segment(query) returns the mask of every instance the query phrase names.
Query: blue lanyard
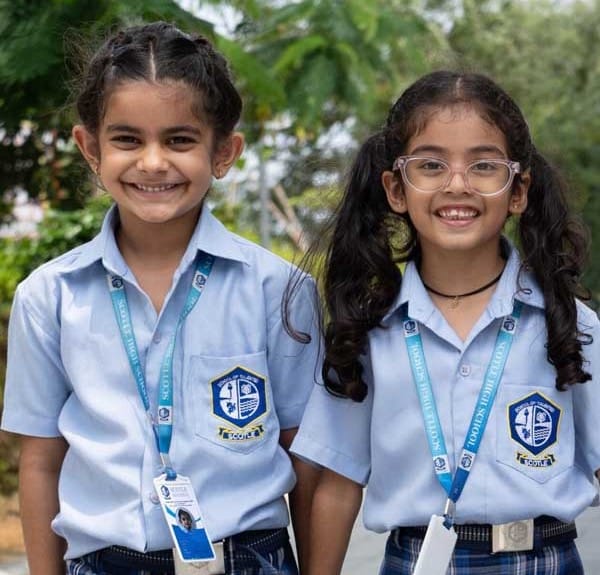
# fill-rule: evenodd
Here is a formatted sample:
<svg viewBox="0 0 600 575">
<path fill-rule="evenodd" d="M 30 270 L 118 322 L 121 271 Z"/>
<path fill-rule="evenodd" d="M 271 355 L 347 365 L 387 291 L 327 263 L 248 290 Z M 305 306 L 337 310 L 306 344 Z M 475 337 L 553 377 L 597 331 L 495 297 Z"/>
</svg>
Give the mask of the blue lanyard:
<svg viewBox="0 0 600 575">
<path fill-rule="evenodd" d="M 173 362 L 174 352 L 177 335 L 184 321 L 201 297 L 205 284 L 210 274 L 214 261 L 214 257 L 208 254 L 201 253 L 196 268 L 190 289 L 175 329 L 169 341 L 161 365 L 158 390 L 158 398 L 156 418 L 152 416 L 144 372 L 139 355 L 130 313 L 123 279 L 117 275 L 107 274 L 109 289 L 116 318 L 132 372 L 146 413 L 151 423 L 160 457 L 168 479 L 174 479 L 176 475 L 173 469 L 168 455 L 172 437 L 173 413 Z"/>
<path fill-rule="evenodd" d="M 453 478 L 450 471 L 449 460 L 425 358 L 423 346 L 417 322 L 409 318 L 406 310 L 403 319 L 404 333 L 414 381 L 420 401 L 424 423 L 436 474 L 441 484 L 448 495 L 449 503 L 455 504 L 461 495 L 476 457 L 501 379 L 514 337 L 522 307 L 521 302 L 515 301 L 512 314 L 504 318 L 498 333 L 494 348 L 468 429 L 460 456 L 457 470 Z M 447 505 L 445 514 L 452 522 L 450 510 L 451 506 Z"/>
</svg>

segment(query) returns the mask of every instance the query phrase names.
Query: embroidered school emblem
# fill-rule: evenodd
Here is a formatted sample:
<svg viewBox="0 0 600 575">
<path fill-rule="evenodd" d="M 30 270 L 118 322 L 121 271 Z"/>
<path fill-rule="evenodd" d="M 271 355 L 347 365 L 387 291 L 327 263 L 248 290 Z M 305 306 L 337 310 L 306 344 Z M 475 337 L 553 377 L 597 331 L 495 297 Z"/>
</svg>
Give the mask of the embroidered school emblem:
<svg viewBox="0 0 600 575">
<path fill-rule="evenodd" d="M 211 381 L 213 414 L 218 417 L 235 426 L 237 430 L 224 427 L 219 428 L 219 434 L 222 439 L 231 440 L 249 440 L 259 438 L 264 432 L 262 425 L 256 425 L 249 429 L 241 431 L 261 417 L 267 412 L 266 390 L 266 382 L 264 377 L 250 371 L 240 366 L 238 366 L 228 372 Z"/>
<path fill-rule="evenodd" d="M 540 454 L 546 451 L 557 442 L 558 429 L 562 412 L 561 408 L 540 393 L 535 392 L 507 406 L 511 438 L 527 451 L 525 453 L 518 451 L 515 457 L 520 464 L 530 467 L 549 467 L 555 463 L 555 454 L 549 453 Z"/>
</svg>

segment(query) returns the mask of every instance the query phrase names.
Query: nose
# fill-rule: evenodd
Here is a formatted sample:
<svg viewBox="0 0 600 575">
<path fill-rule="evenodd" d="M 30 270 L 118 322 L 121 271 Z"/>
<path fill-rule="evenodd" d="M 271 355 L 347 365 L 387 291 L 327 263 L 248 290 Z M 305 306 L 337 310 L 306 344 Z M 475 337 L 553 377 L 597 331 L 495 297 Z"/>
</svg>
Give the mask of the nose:
<svg viewBox="0 0 600 575">
<path fill-rule="evenodd" d="M 460 171 L 456 170 L 451 172 L 449 176 L 448 180 L 444 188 L 444 191 L 459 193 L 470 192 L 467 182 L 467 177 L 465 171 Z"/>
<path fill-rule="evenodd" d="M 153 173 L 167 171 L 169 167 L 169 164 L 160 145 L 156 144 L 148 144 L 142 149 L 136 165 L 138 170 L 144 172 Z"/>
</svg>

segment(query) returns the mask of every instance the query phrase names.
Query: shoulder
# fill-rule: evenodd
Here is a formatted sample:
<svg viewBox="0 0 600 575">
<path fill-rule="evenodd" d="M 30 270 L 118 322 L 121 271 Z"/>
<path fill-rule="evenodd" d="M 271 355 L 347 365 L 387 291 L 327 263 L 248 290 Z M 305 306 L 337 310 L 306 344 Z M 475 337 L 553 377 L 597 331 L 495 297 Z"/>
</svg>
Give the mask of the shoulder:
<svg viewBox="0 0 600 575">
<path fill-rule="evenodd" d="M 244 255 L 245 263 L 245 272 L 252 275 L 252 283 L 259 286 L 264 295 L 268 316 L 272 318 L 279 317 L 284 309 L 291 315 L 309 313 L 313 314 L 316 308 L 318 299 L 314 278 L 292 263 L 245 238 L 232 234 L 233 238 Z"/>
<path fill-rule="evenodd" d="M 600 338 L 600 320 L 596 312 L 586 304 L 580 300 L 576 300 L 578 323 L 579 329 L 586 333 L 590 333 Z"/>
<path fill-rule="evenodd" d="M 293 269 L 291 264 L 268 250 L 245 238 L 231 231 L 208 209 L 202 209 L 199 222 L 191 242 L 194 248 L 214 255 L 226 269 L 241 275 L 245 281 L 252 281 L 255 285 L 256 281 L 287 281 Z"/>
<path fill-rule="evenodd" d="M 65 283 L 70 284 L 69 278 L 76 277 L 78 272 L 89 268 L 95 261 L 99 261 L 99 257 L 90 257 L 95 250 L 96 238 L 88 242 L 80 245 L 59 256 L 48 261 L 37 268 L 18 285 L 15 295 L 15 299 L 27 306 L 39 309 L 47 308 L 60 299 L 61 285 Z"/>
<path fill-rule="evenodd" d="M 227 232 L 230 234 L 231 240 L 236 246 L 241 254 L 244 266 L 244 274 L 250 275 L 263 286 L 265 290 L 284 291 L 288 285 L 296 279 L 302 277 L 307 277 L 298 267 L 278 255 L 251 241 L 232 232 Z"/>
<path fill-rule="evenodd" d="M 246 262 L 249 266 L 255 269 L 255 271 L 261 275 L 289 275 L 295 268 L 291 263 L 280 256 L 250 240 L 235 233 L 229 231 L 232 242 L 238 247 Z"/>
</svg>

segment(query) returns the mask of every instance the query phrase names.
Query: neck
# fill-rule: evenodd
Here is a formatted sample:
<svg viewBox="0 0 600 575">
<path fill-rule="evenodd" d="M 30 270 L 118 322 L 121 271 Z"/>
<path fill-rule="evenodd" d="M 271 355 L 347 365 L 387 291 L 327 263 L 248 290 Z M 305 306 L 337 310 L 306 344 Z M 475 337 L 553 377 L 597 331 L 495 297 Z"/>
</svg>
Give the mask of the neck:
<svg viewBox="0 0 600 575">
<path fill-rule="evenodd" d="M 142 221 L 127 215 L 120 214 L 120 220 L 116 233 L 117 244 L 126 262 L 131 266 L 141 261 L 145 265 L 151 267 L 171 264 L 176 266 L 181 259 L 188 245 L 196 225 L 200 212 L 185 218 L 181 218 L 165 223 L 154 224 Z"/>
<path fill-rule="evenodd" d="M 480 249 L 471 251 L 449 252 L 442 253 L 438 251 L 434 252 L 423 250 L 421 257 L 420 273 L 423 283 L 441 293 L 453 295 L 467 293 L 478 289 L 498 276 L 504 267 L 505 261 L 502 257 L 499 243 L 486 249 Z"/>
</svg>

